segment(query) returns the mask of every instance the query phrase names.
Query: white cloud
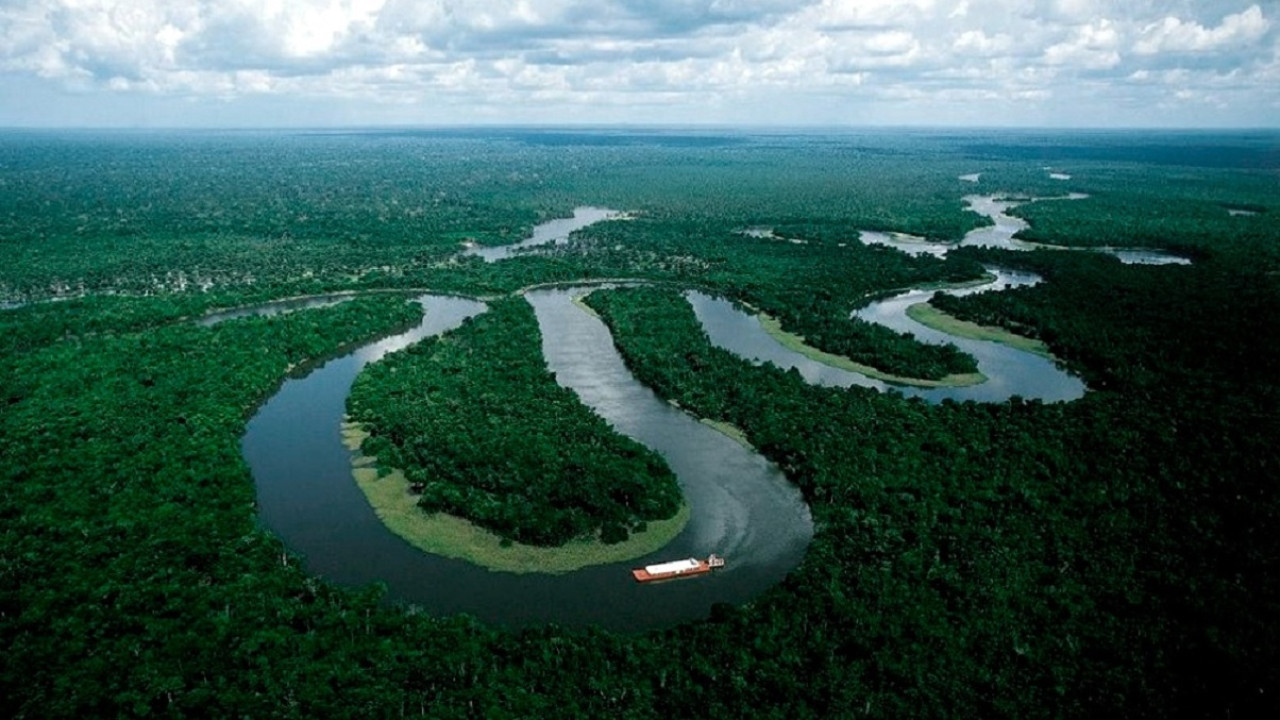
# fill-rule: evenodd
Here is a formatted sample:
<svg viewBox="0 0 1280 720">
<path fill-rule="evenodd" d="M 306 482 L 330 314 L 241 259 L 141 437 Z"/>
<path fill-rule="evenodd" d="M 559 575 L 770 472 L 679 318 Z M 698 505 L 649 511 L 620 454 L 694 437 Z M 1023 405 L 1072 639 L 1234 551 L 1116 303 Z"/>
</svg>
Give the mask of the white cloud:
<svg viewBox="0 0 1280 720">
<path fill-rule="evenodd" d="M 808 13 L 810 21 L 817 27 L 827 29 L 879 28 L 903 24 L 924 16 L 934 11 L 937 4 L 936 0 L 824 0 Z"/>
<path fill-rule="evenodd" d="M 1176 17 L 1166 17 L 1145 27 L 1141 37 L 1134 45 L 1134 51 L 1139 54 L 1148 55 L 1166 52 L 1208 52 L 1223 49 L 1236 44 L 1254 43 L 1263 37 L 1270 28 L 1270 22 L 1263 14 L 1259 6 L 1254 5 L 1242 12 L 1226 16 L 1218 27 L 1206 28 L 1198 23 L 1182 20 Z"/>
<path fill-rule="evenodd" d="M 888 55 L 900 55 L 912 52 L 919 49 L 919 44 L 911 33 L 899 30 L 895 30 L 874 34 L 862 44 L 868 53 L 881 56 Z"/>
<path fill-rule="evenodd" d="M 952 45 L 952 49 L 960 54 L 981 57 L 988 57 L 1008 53 L 1013 47 L 1013 40 L 1011 36 L 1000 32 L 990 37 L 981 30 L 968 30 L 958 36 Z"/>
<path fill-rule="evenodd" d="M 1097 70 L 1113 68 L 1120 63 L 1121 57 L 1117 49 L 1120 42 L 1120 34 L 1111 20 L 1102 19 L 1076 29 L 1071 39 L 1048 47 L 1044 53 L 1044 62 L 1050 65 L 1069 66 L 1091 70 Z"/>
<path fill-rule="evenodd" d="M 1051 16 L 1060 19 L 1080 22 L 1089 20 L 1096 17 L 1101 11 L 1098 0 L 1052 0 L 1050 10 Z"/>
<path fill-rule="evenodd" d="M 644 106 L 659 120 L 664 102 L 672 113 L 698 116 L 704 106 L 726 111 L 725 121 L 859 116 L 872 117 L 878 102 L 889 100 L 923 118 L 942 106 L 968 117 L 1024 110 L 1018 99 L 1048 106 L 1070 97 L 1076 115 L 1122 102 L 1141 109 L 1183 91 L 1216 98 L 1221 106 L 1255 113 L 1280 101 L 1280 53 L 1270 5 L 1230 0 L 1142 0 L 182 0 L 0 0 L 0 90 L 16 86 L 74 90 L 85 98 L 175 97 L 191 102 L 235 103 L 271 97 L 282 108 L 290 102 L 335 103 L 345 115 L 376 123 L 380 117 L 413 118 L 408 110 L 382 115 L 380 108 L 452 108 L 458 122 L 470 117 L 550 118 L 551 106 L 565 121 L 592 121 L 600 107 Z M 21 115 L 21 95 L 0 93 L 0 121 Z M 1164 80 L 1179 70 L 1177 85 Z"/>
<path fill-rule="evenodd" d="M 294 0 L 282 7 L 283 25 L 283 46 L 286 54 L 297 57 L 313 57 L 331 51 L 344 38 L 363 29 L 370 29 L 383 5 L 385 0 L 331 0 L 315 3 L 299 3 Z"/>
</svg>

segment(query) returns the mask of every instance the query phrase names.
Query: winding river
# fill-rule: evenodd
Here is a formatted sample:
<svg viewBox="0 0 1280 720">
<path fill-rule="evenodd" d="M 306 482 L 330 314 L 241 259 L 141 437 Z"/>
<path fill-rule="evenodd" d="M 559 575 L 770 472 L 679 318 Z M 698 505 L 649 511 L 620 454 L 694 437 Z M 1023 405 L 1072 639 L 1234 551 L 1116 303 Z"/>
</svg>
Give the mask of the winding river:
<svg viewBox="0 0 1280 720">
<path fill-rule="evenodd" d="M 334 306 L 352 299 L 356 294 L 347 292 L 312 296 L 274 301 L 267 304 L 236 308 L 210 313 L 197 320 L 197 324 L 206 327 L 230 320 L 251 316 L 270 316 L 289 313 L 307 309 L 315 309 Z"/>
<path fill-rule="evenodd" d="M 538 318 L 545 360 L 558 380 L 615 429 L 661 454 L 677 475 L 692 514 L 688 525 L 669 545 L 648 557 L 556 575 L 499 573 L 462 561 L 422 553 L 384 527 L 352 478 L 352 455 L 341 442 L 340 428 L 350 387 L 363 368 L 388 353 L 457 327 L 467 318 L 486 309 L 478 300 L 429 295 L 418 298 L 426 313 L 418 327 L 377 341 L 328 362 L 305 376 L 288 380 L 250 421 L 242 442 L 243 454 L 256 481 L 260 521 L 303 557 L 308 571 L 342 585 L 386 584 L 389 599 L 415 605 L 432 614 L 468 613 L 488 622 L 515 627 L 549 622 L 573 626 L 597 625 L 615 630 L 644 630 L 705 617 L 715 603 L 744 603 L 776 583 L 801 561 L 813 533 L 812 519 L 800 493 L 771 462 L 659 399 L 628 372 L 605 325 L 573 301 L 589 288 L 536 289 L 524 295 Z M 909 305 L 926 300 L 932 291 L 912 290 L 873 304 L 855 314 L 858 318 L 915 334 L 922 342 L 951 342 L 975 356 L 988 382 L 963 388 L 924 388 L 897 386 L 815 362 L 778 344 L 757 321 L 727 301 L 692 291 L 685 294 L 712 342 L 743 357 L 797 369 L 810 383 L 837 387 L 864 386 L 937 402 L 943 399 L 1001 401 L 1015 395 L 1049 401 L 1072 400 L 1085 392 L 1082 383 L 1044 358 L 993 343 L 956 338 L 919 325 L 904 314 Z M 726 569 L 695 581 L 639 585 L 629 578 L 633 566 L 715 552 L 731 558 Z M 540 226 L 526 242 L 502 248 L 472 248 L 464 252 L 494 262 L 511 256 L 514 249 L 562 241 L 575 229 L 620 215 L 610 209 L 588 207 Z M 997 225 L 972 231 L 963 243 L 1013 246 L 1012 235 L 1025 225 L 1004 213 L 1011 205 L 993 198 L 969 197 L 971 208 L 989 215 Z M 336 296 L 280 302 L 204 318 L 208 322 L 341 302 Z M 991 268 L 996 280 L 985 286 L 950 292 L 991 291 L 1039 282 L 1035 276 Z M 948 247 L 902 236 L 882 236 L 885 242 L 939 255 Z"/>
<path fill-rule="evenodd" d="M 959 387 L 923 387 L 893 384 L 855 372 L 825 365 L 784 346 L 767 333 L 757 318 L 742 312 L 730 302 L 693 291 L 685 294 L 712 343 L 750 361 L 771 363 L 783 369 L 795 369 L 811 384 L 833 387 L 867 387 L 937 402 L 948 399 L 958 401 L 1002 402 L 1014 396 L 1048 402 L 1068 401 L 1080 398 L 1087 388 L 1080 379 L 1064 371 L 1050 359 L 995 342 L 957 337 L 927 327 L 906 315 L 909 306 L 928 301 L 935 289 L 911 289 L 853 312 L 852 317 L 913 335 L 918 341 L 930 344 L 952 344 L 974 357 L 986 381 L 975 385 Z M 1028 225 L 1006 212 L 1022 201 L 1003 200 L 995 196 L 965 196 L 970 210 L 989 217 L 994 224 L 970 231 L 958 245 L 978 245 L 1025 251 L 1035 246 L 1015 240 L 1013 236 Z M 886 245 L 910 254 L 943 257 L 956 244 L 932 242 L 906 234 L 863 231 L 860 238 L 864 243 Z M 1042 279 L 1035 274 L 988 267 L 992 281 L 976 286 L 942 291 L 959 296 L 1038 284 Z M 1121 262 L 1137 262 L 1147 257 L 1138 251 L 1127 251 Z M 1077 200 L 1087 196 L 1074 192 L 1057 200 Z"/>
<path fill-rule="evenodd" d="M 533 230 L 530 237 L 523 241 L 514 244 L 498 246 L 477 246 L 466 249 L 462 254 L 466 256 L 477 256 L 489 263 L 507 259 L 521 251 L 545 245 L 566 243 L 572 232 L 596 222 L 623 217 L 623 213 L 605 208 L 589 206 L 581 206 L 574 209 L 572 217 L 554 219 L 537 225 Z"/>
<path fill-rule="evenodd" d="M 260 519 L 294 551 L 303 555 L 308 571 L 345 586 L 385 582 L 390 598 L 419 606 L 434 614 L 466 612 L 489 622 L 512 626 L 552 622 L 564 625 L 595 625 L 622 630 L 640 630 L 705 617 L 716 602 L 745 602 L 775 584 L 801 561 L 813 531 L 808 508 L 797 489 L 767 460 L 666 404 L 633 378 L 617 353 L 605 325 L 572 303 L 573 289 L 535 291 L 526 295 L 537 314 L 548 364 L 559 380 L 619 431 L 660 452 L 677 475 L 693 516 L 682 533 L 658 553 L 629 562 L 597 566 L 559 576 L 498 573 L 465 562 L 422 553 L 389 531 L 376 516 L 351 477 L 351 454 L 341 443 L 339 429 L 351 384 L 365 365 L 425 337 L 453 329 L 485 307 L 476 301 L 428 295 L 418 299 L 427 311 L 423 322 L 412 330 L 376 342 L 331 361 L 303 378 L 291 379 L 251 419 L 241 447 L 257 484 Z M 726 569 L 696 581 L 639 586 L 628 573 L 636 565 L 719 552 L 733 559 Z"/>
<path fill-rule="evenodd" d="M 543 289 L 525 294 L 537 314 L 546 362 L 560 382 L 620 432 L 659 452 L 676 474 L 692 513 L 688 525 L 669 545 L 648 557 L 556 575 L 495 573 L 466 562 L 422 553 L 386 529 L 351 478 L 352 455 L 341 442 L 340 427 L 351 385 L 364 367 L 388 353 L 458 326 L 485 307 L 475 300 L 428 295 L 419 298 L 427 314 L 414 329 L 366 345 L 284 385 L 250 420 L 242 442 L 243 454 L 256 481 L 260 521 L 303 558 L 309 572 L 345 586 L 384 582 L 390 599 L 415 605 L 434 614 L 466 612 L 488 622 L 517 627 L 531 624 L 594 625 L 626 631 L 654 628 L 705 617 L 716 602 L 743 603 L 780 581 L 803 557 L 813 532 L 812 519 L 800 493 L 771 462 L 659 399 L 629 374 L 604 324 L 572 301 L 588 289 Z M 699 581 L 638 585 L 629 574 L 634 566 L 715 552 L 732 558 L 727 568 Z M 580 208 L 573 218 L 553 221 L 554 227 L 534 234 L 539 243 L 552 242 L 583 226 L 618 214 L 601 208 Z M 204 318 L 213 323 L 249 314 L 271 314 L 307 306 L 306 302 L 286 301 Z M 501 259 L 487 250 L 481 257 Z"/>
<path fill-rule="evenodd" d="M 911 290 L 868 306 L 854 314 L 860 319 L 885 325 L 897 331 L 911 333 L 922 342 L 934 344 L 951 343 L 976 358 L 979 370 L 989 379 L 981 384 L 959 387 L 921 387 L 893 384 L 858 373 L 825 365 L 783 346 L 765 331 L 758 318 L 744 313 L 728 301 L 689 291 L 686 296 L 712 343 L 745 359 L 772 363 L 783 369 L 796 369 L 809 384 L 833 387 L 866 387 L 939 402 L 945 399 L 960 401 L 1002 402 L 1014 396 L 1051 402 L 1075 400 L 1084 394 L 1085 386 L 1080 379 L 1064 371 L 1049 359 L 997 343 L 952 336 L 921 325 L 906 315 L 906 309 L 915 303 L 928 301 L 933 290 Z M 950 291 L 959 295 L 1038 283 L 1038 276 L 991 268 L 997 279 L 987 285 Z"/>
<path fill-rule="evenodd" d="M 1032 250 L 1038 248 L 1102 252 L 1117 257 L 1122 263 L 1159 265 L 1170 264 L 1191 264 L 1189 259 L 1159 249 L 1106 247 L 1086 248 L 1074 248 L 1033 243 L 1017 239 L 1014 235 L 1029 228 L 1027 221 L 1007 213 L 1016 206 L 1031 202 L 1068 201 L 1087 199 L 1087 194 L 1073 192 L 1063 196 L 1040 198 L 1010 198 L 993 195 L 970 195 L 964 197 L 968 210 L 989 218 L 993 225 L 976 228 L 967 233 L 958 244 L 929 241 L 921 237 L 898 233 L 888 233 L 876 231 L 861 231 L 860 238 L 863 243 L 889 246 L 911 255 L 927 254 L 937 257 L 944 257 L 951 248 L 959 246 L 985 246 L 1017 251 Z"/>
<path fill-rule="evenodd" d="M 974 357 L 988 381 L 967 387 L 920 387 L 888 383 L 862 374 L 825 365 L 780 344 L 765 331 L 758 318 L 742 312 L 730 302 L 693 291 L 685 294 L 712 343 L 750 361 L 771 363 L 783 369 L 795 369 L 811 384 L 834 387 L 867 387 L 937 402 L 947 399 L 959 401 L 1003 402 L 1014 396 L 1051 402 L 1071 401 L 1084 395 L 1085 384 L 1046 358 L 994 342 L 957 337 L 927 327 L 907 316 L 907 308 L 929 300 L 935 290 L 911 289 L 853 312 L 852 317 L 913 335 L 919 341 L 930 344 L 950 343 Z M 862 231 L 861 242 L 892 247 L 908 254 L 944 257 L 952 247 L 971 245 L 1023 251 L 1042 247 L 1015 239 L 1015 235 L 1029 226 L 1023 219 L 1007 214 L 1010 209 L 1025 202 L 1082 200 L 1088 196 L 1074 192 L 1065 196 L 1026 200 L 974 195 L 964 197 L 969 210 L 990 218 L 992 225 L 971 230 L 958 244 L 933 242 L 907 234 Z M 983 285 L 942 291 L 958 296 L 1037 284 L 1042 279 L 1034 274 L 987 267 L 994 279 Z M 1125 264 L 1190 264 L 1190 260 L 1160 250 L 1104 247 L 1090 250 L 1112 254 Z"/>
</svg>

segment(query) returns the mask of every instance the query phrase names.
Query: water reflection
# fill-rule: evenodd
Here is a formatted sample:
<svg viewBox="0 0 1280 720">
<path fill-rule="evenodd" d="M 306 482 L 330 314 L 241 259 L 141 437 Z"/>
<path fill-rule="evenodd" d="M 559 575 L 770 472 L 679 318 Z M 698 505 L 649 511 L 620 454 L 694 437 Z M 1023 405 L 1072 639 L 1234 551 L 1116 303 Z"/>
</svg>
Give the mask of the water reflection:
<svg viewBox="0 0 1280 720">
<path fill-rule="evenodd" d="M 748 567 L 776 568 L 798 560 L 812 533 L 808 510 L 799 492 L 772 463 L 665 402 L 633 378 L 617 351 L 605 323 L 574 305 L 571 298 L 582 290 L 557 290 L 534 291 L 526 296 L 536 311 L 543 334 L 543 353 L 559 384 L 573 390 L 580 399 L 617 430 L 663 455 L 677 475 L 693 512 L 687 531 L 687 553 L 674 552 L 675 557 L 721 553 L 737 559 L 725 573 L 746 572 Z"/>
</svg>

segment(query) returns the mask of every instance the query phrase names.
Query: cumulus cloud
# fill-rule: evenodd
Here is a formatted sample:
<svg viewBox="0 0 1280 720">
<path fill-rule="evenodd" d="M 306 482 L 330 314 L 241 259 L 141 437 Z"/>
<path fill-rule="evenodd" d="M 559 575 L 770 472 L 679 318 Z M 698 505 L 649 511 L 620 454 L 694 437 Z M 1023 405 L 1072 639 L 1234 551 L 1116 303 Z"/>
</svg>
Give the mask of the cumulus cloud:
<svg viewBox="0 0 1280 720">
<path fill-rule="evenodd" d="M 808 22 L 819 28 L 827 30 L 843 30 L 861 28 L 877 29 L 904 25 L 928 16 L 936 10 L 938 3 L 934 0 L 864 0 L 857 2 L 846 0 L 824 0 L 805 13 Z"/>
<path fill-rule="evenodd" d="M 974 57 L 987 57 L 1005 54 L 1012 50 L 1014 45 L 1012 37 L 1008 34 L 1000 33 L 990 36 L 981 30 L 969 30 L 960 34 L 953 43 L 952 50 L 958 54 Z"/>
<path fill-rule="evenodd" d="M 1149 55 L 1165 52 L 1207 52 L 1219 50 L 1235 44 L 1254 43 L 1263 37 L 1270 28 L 1271 23 L 1263 14 L 1259 6 L 1254 5 L 1242 12 L 1226 16 L 1217 27 L 1207 28 L 1193 21 L 1184 21 L 1176 17 L 1169 16 L 1146 26 L 1134 47 L 1135 52 L 1142 55 Z"/>
<path fill-rule="evenodd" d="M 1275 81 L 1278 49 L 1273 7 L 1240 0 L 930 0 L 185 0 L 6 0 L 0 7 L 0 88 L 70 90 L 98 100 L 172 97 L 191 102 L 239 103 L 246 98 L 330 102 L 367 123 L 406 115 L 385 108 L 431 108 L 447 104 L 462 119 L 503 111 L 513 119 L 607 120 L 597 108 L 666 104 L 675 117 L 701 117 L 696 107 L 715 105 L 722 121 L 834 121 L 855 113 L 887 120 L 924 116 L 930 108 L 973 109 L 1028 110 L 1110 108 L 1118 98 L 1136 107 L 1211 91 L 1228 113 L 1235 107 L 1256 114 L 1280 101 Z M 7 91 L 0 102 L 0 122 L 14 115 L 22 99 Z M 1084 96 L 1079 78 L 1088 77 L 1090 96 Z M 663 120 L 658 109 L 643 119 Z"/>
<path fill-rule="evenodd" d="M 1120 34 L 1112 21 L 1104 18 L 1095 22 L 1076 28 L 1068 40 L 1052 45 L 1045 50 L 1044 61 L 1050 65 L 1067 65 L 1078 68 L 1096 70 L 1112 68 L 1120 63 L 1121 57 L 1117 49 L 1120 43 Z"/>
</svg>

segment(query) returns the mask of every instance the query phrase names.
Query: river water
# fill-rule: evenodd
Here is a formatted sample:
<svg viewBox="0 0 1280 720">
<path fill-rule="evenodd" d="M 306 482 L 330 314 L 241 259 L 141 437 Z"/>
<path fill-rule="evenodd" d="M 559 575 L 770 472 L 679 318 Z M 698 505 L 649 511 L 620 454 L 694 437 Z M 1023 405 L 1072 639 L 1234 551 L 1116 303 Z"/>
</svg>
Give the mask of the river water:
<svg viewBox="0 0 1280 720">
<path fill-rule="evenodd" d="M 523 250 L 550 244 L 563 244 L 567 241 L 571 233 L 599 221 L 620 218 L 623 214 L 606 208 L 587 206 L 581 206 L 574 209 L 572 217 L 555 219 L 536 225 L 529 238 L 516 244 L 488 247 L 480 246 L 468 248 L 462 254 L 466 256 L 482 257 L 486 262 L 494 262 L 506 259 Z"/>
<path fill-rule="evenodd" d="M 809 384 L 831 387 L 865 387 L 938 402 L 947 399 L 959 401 L 1002 402 L 1014 396 L 1051 402 L 1075 400 L 1083 395 L 1086 387 L 1081 380 L 1058 367 L 1052 360 L 997 343 L 954 337 L 919 324 L 906 315 L 907 306 L 930 299 L 934 291 L 912 290 L 875 303 L 855 313 L 856 317 L 914 335 L 918 341 L 933 344 L 951 343 L 976 358 L 979 370 L 989 379 L 981 384 L 961 387 L 921 387 L 894 384 L 820 363 L 781 345 L 765 331 L 758 318 L 743 312 L 728 301 L 696 292 L 687 292 L 686 296 L 712 343 L 745 359 L 771 363 L 783 369 L 796 369 Z M 1040 280 L 1036 275 L 990 268 L 997 279 L 987 285 L 950 291 L 956 294 L 967 294 L 1032 284 Z"/>
<path fill-rule="evenodd" d="M 336 293 L 327 295 L 320 295 L 275 301 L 266 304 L 236 308 L 210 313 L 197 320 L 198 325 L 209 327 L 230 320 L 252 316 L 271 316 L 308 309 L 315 309 L 333 306 L 352 299 L 355 295 L 351 293 Z"/>
<path fill-rule="evenodd" d="M 930 328 L 910 318 L 905 311 L 912 305 L 928 301 L 936 290 L 911 289 L 853 312 L 852 318 L 885 326 L 928 344 L 952 344 L 975 358 L 987 381 L 966 387 L 923 387 L 888 383 L 862 374 L 825 365 L 785 347 L 768 335 L 758 319 L 739 310 L 732 303 L 695 292 L 685 294 L 713 344 L 748 360 L 771 363 L 783 369 L 795 369 L 811 384 L 834 387 L 867 387 L 937 402 L 947 399 L 959 401 L 1002 402 L 1014 396 L 1048 402 L 1068 401 L 1080 398 L 1086 390 L 1084 383 L 1046 358 L 994 342 L 956 337 Z M 968 232 L 958 245 L 990 246 L 1011 250 L 1029 250 L 1036 246 L 1014 239 L 1014 235 L 1028 226 L 1023 220 L 1007 214 L 1012 207 L 1027 201 L 975 195 L 965 196 L 970 210 L 987 216 L 994 224 Z M 864 243 L 889 246 L 912 255 L 944 256 L 957 244 L 929 242 L 923 238 L 903 234 L 863 231 L 860 238 Z M 1035 274 L 988 267 L 995 280 L 982 285 L 941 291 L 958 296 L 1038 284 L 1042 279 Z M 1183 258 L 1151 250 L 1102 248 L 1126 263 L 1166 264 L 1190 262 Z M 1073 193 L 1053 200 L 1078 200 L 1088 196 Z"/>
<path fill-rule="evenodd" d="M 1191 264 L 1189 259 L 1159 249 L 1106 247 L 1084 248 L 1039 245 L 1019 240 L 1013 236 L 1029 227 L 1023 219 L 1007 214 L 1013 207 L 1030 202 L 1065 201 L 1086 199 L 1088 195 L 1081 193 L 1070 193 L 1065 196 L 1027 199 L 1003 198 L 993 195 L 969 195 L 964 198 L 969 210 L 988 217 L 994 224 L 972 230 L 958 243 L 931 242 L 923 238 L 899 233 L 887 233 L 875 231 L 860 231 L 860 239 L 863 243 L 892 247 L 911 255 L 926 254 L 942 258 L 955 246 L 983 246 L 1019 251 L 1041 248 L 1099 252 L 1116 256 L 1123 264 L 1146 264 L 1150 265 Z"/>
<path fill-rule="evenodd" d="M 629 374 L 604 324 L 572 302 L 589 288 L 537 290 L 525 295 L 537 314 L 546 362 L 559 382 L 616 429 L 660 453 L 676 474 L 692 516 L 684 530 L 664 548 L 646 557 L 557 575 L 498 573 L 466 562 L 423 553 L 392 533 L 379 520 L 352 477 L 352 454 L 341 442 L 340 430 L 351 385 L 365 366 L 389 353 L 454 328 L 486 307 L 475 300 L 428 295 L 419 298 L 426 312 L 423 323 L 327 362 L 304 377 L 288 379 L 248 423 L 241 449 L 256 482 L 260 521 L 303 559 L 309 572 L 348 587 L 384 582 L 391 600 L 415 605 L 432 614 L 468 613 L 488 622 L 514 627 L 546 623 L 628 630 L 658 628 L 707 616 L 715 603 L 744 603 L 778 582 L 801 561 L 814 532 L 809 510 L 800 493 L 771 462 L 657 398 Z M 630 575 L 632 567 L 715 552 L 730 559 L 724 569 L 696 580 L 640 585 Z M 573 216 L 542 225 L 522 247 L 558 241 L 582 226 L 619 215 L 603 208 L 578 208 Z M 212 323 L 251 314 L 273 314 L 332 302 L 335 298 L 311 298 L 238 309 L 203 319 Z M 511 248 L 487 248 L 470 252 L 491 261 L 503 259 Z"/>
<path fill-rule="evenodd" d="M 1086 387 L 1080 379 L 1058 367 L 1054 361 L 1038 355 L 995 342 L 957 337 L 927 327 L 907 316 L 906 311 L 912 305 L 928 301 L 935 291 L 914 289 L 874 303 L 853 313 L 858 319 L 883 325 L 899 332 L 912 334 L 918 341 L 929 344 L 952 344 L 975 358 L 980 372 L 987 376 L 987 381 L 973 386 L 928 388 L 894 386 L 905 395 L 921 397 L 932 402 L 948 399 L 959 401 L 1002 402 L 1014 396 L 1051 402 L 1076 400 L 1084 394 Z M 1037 275 L 994 268 L 987 269 L 997 277 L 993 282 L 985 285 L 944 291 L 958 296 L 1037 284 L 1041 279 Z"/>
</svg>

